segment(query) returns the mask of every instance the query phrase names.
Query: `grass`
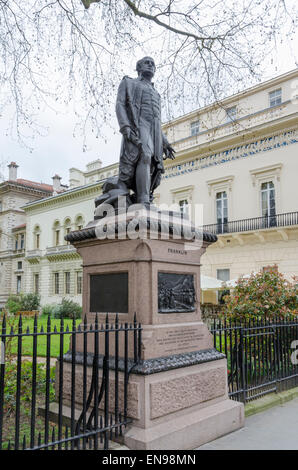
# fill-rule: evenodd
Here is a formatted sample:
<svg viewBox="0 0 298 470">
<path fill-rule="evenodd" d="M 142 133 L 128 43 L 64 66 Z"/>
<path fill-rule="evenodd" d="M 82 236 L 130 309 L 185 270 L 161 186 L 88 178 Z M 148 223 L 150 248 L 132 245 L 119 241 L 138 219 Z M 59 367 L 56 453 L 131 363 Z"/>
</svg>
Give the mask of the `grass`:
<svg viewBox="0 0 298 470">
<path fill-rule="evenodd" d="M 17 370 L 17 364 L 14 362 L 7 364 L 5 370 L 4 392 L 3 411 L 3 439 L 2 443 L 3 449 L 7 449 L 10 441 L 13 449 L 15 440 L 16 396 Z M 32 379 L 32 363 L 29 359 L 21 363 L 20 387 L 19 420 L 20 449 L 22 445 L 24 437 L 26 441 L 26 447 L 30 442 L 31 431 Z M 38 406 L 45 404 L 45 396 L 47 380 L 46 369 L 44 364 L 37 364 L 36 371 L 36 392 L 35 396 L 36 400 L 35 440 L 36 445 L 39 432 L 41 433 L 41 439 L 43 438 L 45 423 L 37 414 Z M 55 367 L 52 367 L 50 371 L 49 398 L 50 402 L 55 401 L 55 392 L 54 388 L 55 374 Z"/>
<path fill-rule="evenodd" d="M 34 329 L 34 318 L 29 317 L 22 319 L 22 331 L 24 335 L 22 338 L 22 356 L 33 356 L 33 336 L 31 335 L 26 336 L 27 328 L 31 334 Z M 54 333 L 50 335 L 51 341 L 50 356 L 55 358 L 59 356 L 60 350 L 60 339 L 61 335 Z M 42 357 L 46 357 L 47 347 L 47 335 L 41 335 L 37 336 L 37 356 Z M 40 332 L 42 327 L 45 333 L 47 329 L 48 316 L 42 316 L 38 318 L 38 324 L 37 331 Z M 9 326 L 13 326 L 14 334 L 18 333 L 18 318 L 9 318 L 7 322 L 7 332 L 11 331 Z M 63 334 L 63 353 L 67 352 L 69 348 L 70 338 L 71 334 Z M 51 332 L 54 332 L 55 327 L 58 334 L 61 327 L 61 321 L 58 319 L 51 319 Z M 17 354 L 18 346 L 18 337 L 11 338 L 11 354 Z M 64 319 L 64 332 L 68 326 L 70 332 L 72 329 L 72 319 Z M 79 318 L 76 322 L 76 327 L 83 321 Z"/>
</svg>

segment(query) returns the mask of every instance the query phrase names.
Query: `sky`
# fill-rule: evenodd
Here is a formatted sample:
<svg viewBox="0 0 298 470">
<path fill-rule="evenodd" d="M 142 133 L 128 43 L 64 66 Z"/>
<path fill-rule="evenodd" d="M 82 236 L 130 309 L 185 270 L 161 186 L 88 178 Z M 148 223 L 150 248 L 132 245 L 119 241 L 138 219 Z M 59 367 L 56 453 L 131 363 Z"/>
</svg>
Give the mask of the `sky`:
<svg viewBox="0 0 298 470">
<path fill-rule="evenodd" d="M 105 166 L 118 161 L 119 157 L 121 139 L 115 114 L 110 124 L 103 129 L 102 134 L 106 137 L 97 139 L 91 135 L 87 135 L 87 149 L 83 152 L 83 142 L 82 137 L 73 135 L 76 119 L 72 111 L 65 108 L 61 114 L 57 114 L 49 109 L 45 110 L 42 117 L 42 124 L 48 129 L 45 136 L 35 136 L 32 152 L 17 141 L 12 139 L 11 135 L 7 132 L 7 117 L 4 112 L 0 119 L 0 179 L 7 179 L 8 175 L 7 165 L 13 160 L 19 165 L 17 177 L 50 184 L 55 173 L 61 176 L 63 184 L 68 184 L 68 168 L 75 167 L 85 171 L 86 164 L 96 159 L 100 158 Z M 274 54 L 268 56 L 264 74 L 262 78 L 266 80 L 296 68 L 298 61 L 298 32 L 290 43 L 284 41 L 279 44 Z M 127 62 L 129 70 L 125 72 L 132 77 L 135 73 L 130 65 L 140 57 L 135 57 L 132 50 Z"/>
</svg>

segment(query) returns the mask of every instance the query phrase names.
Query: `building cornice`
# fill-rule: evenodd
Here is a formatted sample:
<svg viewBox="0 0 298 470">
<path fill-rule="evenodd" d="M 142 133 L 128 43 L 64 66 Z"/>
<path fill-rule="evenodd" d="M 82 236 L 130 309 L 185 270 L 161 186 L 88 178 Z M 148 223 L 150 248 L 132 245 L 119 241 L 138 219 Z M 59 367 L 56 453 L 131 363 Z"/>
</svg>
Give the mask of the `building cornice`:
<svg viewBox="0 0 298 470">
<path fill-rule="evenodd" d="M 186 155 L 189 156 L 182 161 L 177 161 L 174 165 L 165 167 L 165 173 L 162 179 L 165 179 L 200 170 L 216 165 L 216 166 L 242 158 L 251 157 L 257 155 L 261 152 L 266 152 L 278 148 L 282 148 L 293 144 L 298 143 L 298 133 L 297 122 L 296 127 L 278 132 L 272 133 L 248 140 L 224 146 L 218 149 L 211 151 L 205 146 L 205 153 L 199 153 L 197 150 L 196 154 Z"/>
<path fill-rule="evenodd" d="M 239 145 L 249 144 L 255 140 L 266 138 L 273 136 L 284 131 L 289 131 L 296 130 L 298 125 L 298 111 L 296 113 L 279 118 L 268 123 L 264 123 L 248 128 L 244 129 L 241 131 L 221 136 L 212 140 L 184 148 L 176 152 L 176 158 L 174 162 L 167 160 L 164 163 L 165 169 L 172 168 L 178 164 L 186 163 L 194 158 L 203 158 L 213 152 L 219 153 L 220 152 Z"/>
<path fill-rule="evenodd" d="M 105 180 L 101 180 L 101 181 L 76 188 L 74 188 L 63 193 L 53 196 L 49 198 L 39 200 L 28 203 L 22 207 L 26 213 L 30 212 L 37 209 L 43 209 L 46 207 L 57 206 L 63 205 L 67 202 L 71 202 L 77 199 L 82 199 L 80 200 L 88 199 L 88 196 L 95 194 L 100 190 Z"/>
<path fill-rule="evenodd" d="M 25 214 L 23 210 L 11 209 L 8 209 L 4 210 L 0 212 L 0 216 L 9 214 L 13 213 L 17 214 L 21 214 L 23 215 Z"/>
<path fill-rule="evenodd" d="M 53 193 L 46 191 L 40 190 L 40 189 L 29 186 L 23 185 L 25 184 L 20 184 L 17 182 L 7 181 L 3 181 L 5 182 L 0 183 L 0 193 L 6 193 L 10 191 L 13 192 L 38 195 L 46 197 Z"/>
<path fill-rule="evenodd" d="M 191 112 L 179 117 L 172 120 L 168 121 L 163 124 L 163 130 L 165 131 L 169 128 L 176 125 L 193 119 L 199 116 L 200 114 L 208 112 L 215 109 L 220 106 L 225 107 L 237 100 L 238 100 L 269 88 L 277 86 L 282 83 L 288 81 L 289 79 L 298 77 L 298 68 L 296 69 L 266 81 L 244 90 L 240 92 L 218 101 L 213 102 L 209 105 L 197 109 Z"/>
</svg>

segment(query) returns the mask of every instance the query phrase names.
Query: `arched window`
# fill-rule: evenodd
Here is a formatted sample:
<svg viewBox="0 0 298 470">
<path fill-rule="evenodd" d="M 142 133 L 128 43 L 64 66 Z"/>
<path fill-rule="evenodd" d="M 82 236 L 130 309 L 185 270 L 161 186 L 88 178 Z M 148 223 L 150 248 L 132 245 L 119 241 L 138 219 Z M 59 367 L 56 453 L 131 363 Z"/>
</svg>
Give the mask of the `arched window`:
<svg viewBox="0 0 298 470">
<path fill-rule="evenodd" d="M 80 215 L 78 215 L 75 220 L 75 229 L 77 230 L 81 230 L 83 228 L 84 224 L 84 220 L 82 216 Z"/>
<path fill-rule="evenodd" d="M 71 220 L 70 218 L 66 218 L 64 222 L 64 236 L 68 234 L 69 232 L 70 234 L 71 228 Z M 69 244 L 69 242 L 66 243 Z"/>
<path fill-rule="evenodd" d="M 56 246 L 60 245 L 61 231 L 60 222 L 58 221 L 56 221 L 53 226 L 53 242 L 54 246 Z"/>
<path fill-rule="evenodd" d="M 41 230 L 39 225 L 36 225 L 34 228 L 33 236 L 34 240 L 34 249 L 40 249 L 40 242 Z"/>
</svg>

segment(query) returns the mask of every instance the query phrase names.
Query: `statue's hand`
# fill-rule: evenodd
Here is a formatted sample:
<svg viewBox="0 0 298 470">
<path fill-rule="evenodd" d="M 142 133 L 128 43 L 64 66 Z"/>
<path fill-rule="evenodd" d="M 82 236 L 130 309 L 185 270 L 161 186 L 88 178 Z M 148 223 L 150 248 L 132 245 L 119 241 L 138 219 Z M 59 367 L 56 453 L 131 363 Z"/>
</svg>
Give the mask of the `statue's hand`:
<svg viewBox="0 0 298 470">
<path fill-rule="evenodd" d="M 166 159 L 167 158 L 169 158 L 173 160 L 175 159 L 175 150 L 169 145 L 168 145 L 165 150 Z"/>
<path fill-rule="evenodd" d="M 130 127 L 129 126 L 125 126 L 127 127 L 124 127 L 122 131 L 122 135 L 124 136 L 125 140 L 131 141 L 131 134 L 132 132 Z"/>
</svg>

